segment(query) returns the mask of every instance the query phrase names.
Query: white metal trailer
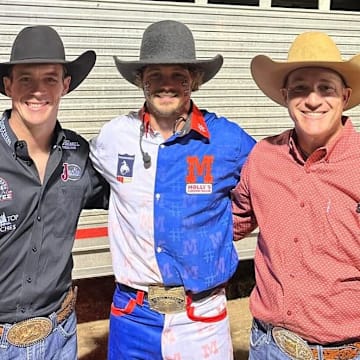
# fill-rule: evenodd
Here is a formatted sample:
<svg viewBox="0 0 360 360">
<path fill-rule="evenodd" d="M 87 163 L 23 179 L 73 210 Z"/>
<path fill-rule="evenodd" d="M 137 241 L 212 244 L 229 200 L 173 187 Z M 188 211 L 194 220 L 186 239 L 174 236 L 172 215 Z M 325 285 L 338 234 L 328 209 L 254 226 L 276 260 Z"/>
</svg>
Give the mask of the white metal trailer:
<svg viewBox="0 0 360 360">
<path fill-rule="evenodd" d="M 184 22 L 192 29 L 197 45 L 197 57 L 208 58 L 220 53 L 225 57 L 224 66 L 213 80 L 203 86 L 199 92 L 193 95 L 199 108 L 208 108 L 237 122 L 257 139 L 279 132 L 291 126 L 286 110 L 273 103 L 258 90 L 250 76 L 249 65 L 252 56 L 262 53 L 278 59 L 285 59 L 289 45 L 298 33 L 309 30 L 325 31 L 334 38 L 346 59 L 360 51 L 360 25 L 358 12 L 329 10 L 345 0 L 258 0 L 245 0 L 223 1 L 231 4 L 211 4 L 212 0 L 173 1 L 131 0 L 0 0 L 0 61 L 8 61 L 12 43 L 19 30 L 25 26 L 36 24 L 53 25 L 63 38 L 68 58 L 72 59 L 87 49 L 94 49 L 98 56 L 96 65 L 89 77 L 77 90 L 63 99 L 59 118 L 64 126 L 74 129 L 89 139 L 96 134 L 104 123 L 115 116 L 141 107 L 143 100 L 142 92 L 125 81 L 116 70 L 112 56 L 117 55 L 124 59 L 137 59 L 142 33 L 150 23 L 168 18 Z M 73 250 L 75 266 L 73 274 L 75 279 L 112 274 L 111 260 L 106 232 L 107 215 L 106 211 L 84 211 L 81 217 L 77 238 Z M 238 251 L 241 259 L 253 258 L 257 235 L 253 235 L 237 243 Z M 359 108 L 355 108 L 349 112 L 358 127 L 360 118 Z M 296 6 L 307 3 L 316 4 L 315 9 L 301 9 Z M 0 102 L 1 109 L 9 107 L 9 100 L 2 96 Z M 281 1 L 293 8 L 278 8 Z M 259 4 L 254 6 L 245 6 L 240 4 Z"/>
</svg>

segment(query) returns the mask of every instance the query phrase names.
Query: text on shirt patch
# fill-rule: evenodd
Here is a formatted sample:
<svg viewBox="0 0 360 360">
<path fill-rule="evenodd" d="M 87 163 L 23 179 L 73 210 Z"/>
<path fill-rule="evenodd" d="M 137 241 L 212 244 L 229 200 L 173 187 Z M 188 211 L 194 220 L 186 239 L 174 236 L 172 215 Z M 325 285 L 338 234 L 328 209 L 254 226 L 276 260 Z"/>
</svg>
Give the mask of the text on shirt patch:
<svg viewBox="0 0 360 360">
<path fill-rule="evenodd" d="M 0 213 L 0 233 L 2 233 L 15 230 L 16 229 L 16 225 L 15 223 L 17 220 L 19 216 L 18 214 L 8 215 L 4 214 L 6 213 L 4 211 L 1 215 Z"/>
<path fill-rule="evenodd" d="M 68 150 L 76 150 L 79 146 L 80 148 L 80 146 L 79 142 L 75 141 L 71 141 L 67 139 L 65 139 L 62 144 L 62 148 Z"/>
<path fill-rule="evenodd" d="M 12 190 L 9 189 L 8 184 L 4 179 L 0 177 L 0 201 L 11 200 L 12 200 L 13 196 Z"/>
<path fill-rule="evenodd" d="M 133 173 L 133 169 L 135 157 L 135 155 L 122 154 L 118 154 L 117 174 L 116 177 L 119 182 L 123 183 L 127 183 L 132 181 Z"/>
<path fill-rule="evenodd" d="M 212 186 L 213 182 L 212 167 L 214 159 L 214 155 L 205 155 L 201 161 L 198 156 L 188 156 L 186 160 L 187 160 L 188 170 L 186 178 L 186 194 L 208 194 L 212 193 Z M 198 178 L 202 178 L 202 182 L 197 182 Z"/>
<path fill-rule="evenodd" d="M 11 140 L 7 132 L 5 125 L 4 118 L 1 118 L 0 123 L 0 133 L 5 141 L 10 147 L 11 144 Z"/>
<path fill-rule="evenodd" d="M 69 180 L 74 181 L 76 181 L 80 179 L 82 172 L 81 167 L 76 164 L 63 163 L 63 171 L 61 175 L 61 180 L 65 182 Z"/>
</svg>

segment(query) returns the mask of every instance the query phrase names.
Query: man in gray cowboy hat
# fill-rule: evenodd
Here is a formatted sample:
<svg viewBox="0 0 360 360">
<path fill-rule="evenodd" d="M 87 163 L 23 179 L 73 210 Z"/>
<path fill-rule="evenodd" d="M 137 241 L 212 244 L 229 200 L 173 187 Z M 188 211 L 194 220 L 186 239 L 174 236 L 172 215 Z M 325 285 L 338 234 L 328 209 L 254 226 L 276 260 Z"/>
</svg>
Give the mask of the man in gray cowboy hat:
<svg viewBox="0 0 360 360">
<path fill-rule="evenodd" d="M 160 21 L 149 26 L 143 33 L 139 61 L 123 61 L 115 57 L 116 66 L 125 79 L 143 90 L 145 102 L 141 109 L 116 118 L 105 125 L 98 136 L 90 142 L 91 156 L 95 166 L 110 183 L 111 189 L 109 216 L 109 233 L 116 284 L 111 310 L 108 359 L 195 359 L 208 358 L 222 360 L 233 358 L 224 286 L 236 269 L 239 260 L 232 242 L 233 237 L 230 192 L 238 182 L 242 166 L 255 141 L 236 124 L 205 110 L 200 110 L 191 99 L 191 93 L 215 76 L 224 61 L 220 54 L 209 60 L 196 60 L 194 39 L 188 27 L 178 21 Z"/>
<path fill-rule="evenodd" d="M 11 98 L 12 108 L 4 112 L 0 120 L 0 145 L 1 151 L 0 176 L 0 261 L 1 265 L 0 280 L 0 359 L 31 359 L 38 360 L 63 359 L 72 360 L 77 359 L 76 320 L 74 309 L 77 290 L 72 288 L 72 249 L 78 218 L 83 207 L 107 207 L 107 186 L 102 177 L 95 172 L 89 159 L 88 143 L 76 133 L 61 128 L 57 118 L 61 97 L 73 90 L 83 81 L 94 65 L 96 57 L 94 51 L 87 51 L 73 61 L 65 60 L 64 46 L 57 32 L 49 26 L 33 26 L 22 29 L 13 43 L 10 62 L 0 63 L 0 92 Z"/>
<path fill-rule="evenodd" d="M 359 234 L 360 216 L 360 134 L 356 131 L 350 118 L 342 113 L 360 103 L 360 54 L 344 62 L 336 45 L 328 35 L 320 32 L 304 32 L 297 37 L 290 48 L 287 61 L 274 61 L 265 55 L 258 55 L 251 62 L 252 76 L 258 86 L 270 99 L 287 108 L 290 116 L 294 123 L 294 128 L 261 141 L 256 145 L 243 169 L 240 182 L 233 192 L 234 208 L 235 240 L 243 237 L 259 226 L 258 244 L 255 255 L 256 285 L 250 297 L 250 308 L 254 318 L 250 344 L 250 360 L 322 359 L 360 359 L 360 308 L 358 304 L 360 289 L 360 238 Z"/>
</svg>

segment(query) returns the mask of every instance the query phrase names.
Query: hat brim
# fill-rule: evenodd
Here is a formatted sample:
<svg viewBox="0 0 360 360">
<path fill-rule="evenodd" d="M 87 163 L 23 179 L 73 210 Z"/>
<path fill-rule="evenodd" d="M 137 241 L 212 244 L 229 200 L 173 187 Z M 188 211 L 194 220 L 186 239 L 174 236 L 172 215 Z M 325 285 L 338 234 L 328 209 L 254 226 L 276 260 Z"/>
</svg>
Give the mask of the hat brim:
<svg viewBox="0 0 360 360">
<path fill-rule="evenodd" d="M 195 68 L 204 73 L 203 77 L 202 84 L 206 83 L 215 76 L 222 66 L 223 62 L 223 57 L 219 54 L 209 60 L 194 60 L 190 61 L 178 60 L 170 60 L 162 61 L 158 59 L 154 59 L 154 61 L 124 61 L 119 59 L 118 57 L 114 56 L 114 60 L 117 68 L 121 75 L 129 82 L 136 85 L 136 77 L 139 71 L 145 67 L 151 65 L 175 65 L 190 66 Z"/>
<path fill-rule="evenodd" d="M 81 83 L 87 76 L 94 66 L 96 61 L 96 54 L 93 50 L 88 50 L 81 55 L 73 61 L 68 61 L 60 59 L 59 60 L 53 59 L 46 59 L 42 58 L 34 59 L 28 59 L 10 62 L 0 63 L 0 93 L 6 95 L 3 80 L 3 76 L 8 76 L 9 70 L 12 66 L 20 64 L 62 64 L 66 67 L 67 75 L 71 76 L 71 80 L 68 92 L 69 93 L 81 84 Z"/>
<path fill-rule="evenodd" d="M 280 62 L 274 61 L 270 58 L 264 55 L 258 55 L 251 60 L 251 73 L 254 80 L 257 85 L 264 94 L 271 99 L 282 106 L 287 107 L 287 105 L 282 95 L 280 90 L 284 87 L 287 76 L 293 71 L 300 68 L 315 67 L 327 68 L 339 73 L 345 81 L 347 86 L 351 88 L 352 92 L 349 101 L 343 110 L 347 110 L 359 104 L 360 102 L 360 83 L 359 79 L 360 69 L 360 55 L 356 55 L 347 61 L 338 62 L 314 61 L 292 62 Z"/>
</svg>

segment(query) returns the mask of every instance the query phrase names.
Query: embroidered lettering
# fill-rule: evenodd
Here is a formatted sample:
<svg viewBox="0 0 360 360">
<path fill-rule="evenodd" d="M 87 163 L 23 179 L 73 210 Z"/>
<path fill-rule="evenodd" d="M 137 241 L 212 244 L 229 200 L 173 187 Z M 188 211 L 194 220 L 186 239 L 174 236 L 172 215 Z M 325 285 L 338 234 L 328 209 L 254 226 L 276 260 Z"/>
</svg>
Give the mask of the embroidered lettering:
<svg viewBox="0 0 360 360">
<path fill-rule="evenodd" d="M 212 192 L 213 175 L 212 174 L 212 165 L 214 160 L 214 156 L 210 155 L 205 155 L 200 163 L 198 156 L 188 156 L 187 159 L 188 169 L 188 173 L 186 177 L 186 194 L 211 194 Z M 203 182 L 197 182 L 198 177 L 202 177 Z"/>
<path fill-rule="evenodd" d="M 212 169 L 212 165 L 214 160 L 214 156 L 210 155 L 205 155 L 201 163 L 197 156 L 187 156 L 188 170 L 188 174 L 186 178 L 186 183 L 191 184 L 196 182 L 198 176 L 203 176 L 203 182 L 207 184 L 212 184 L 213 182 Z"/>
<path fill-rule="evenodd" d="M 82 174 L 82 172 L 81 168 L 77 165 L 75 164 L 63 163 L 63 171 L 61 175 L 61 179 L 65 182 L 69 180 L 74 181 L 76 181 L 80 179 Z"/>
</svg>

